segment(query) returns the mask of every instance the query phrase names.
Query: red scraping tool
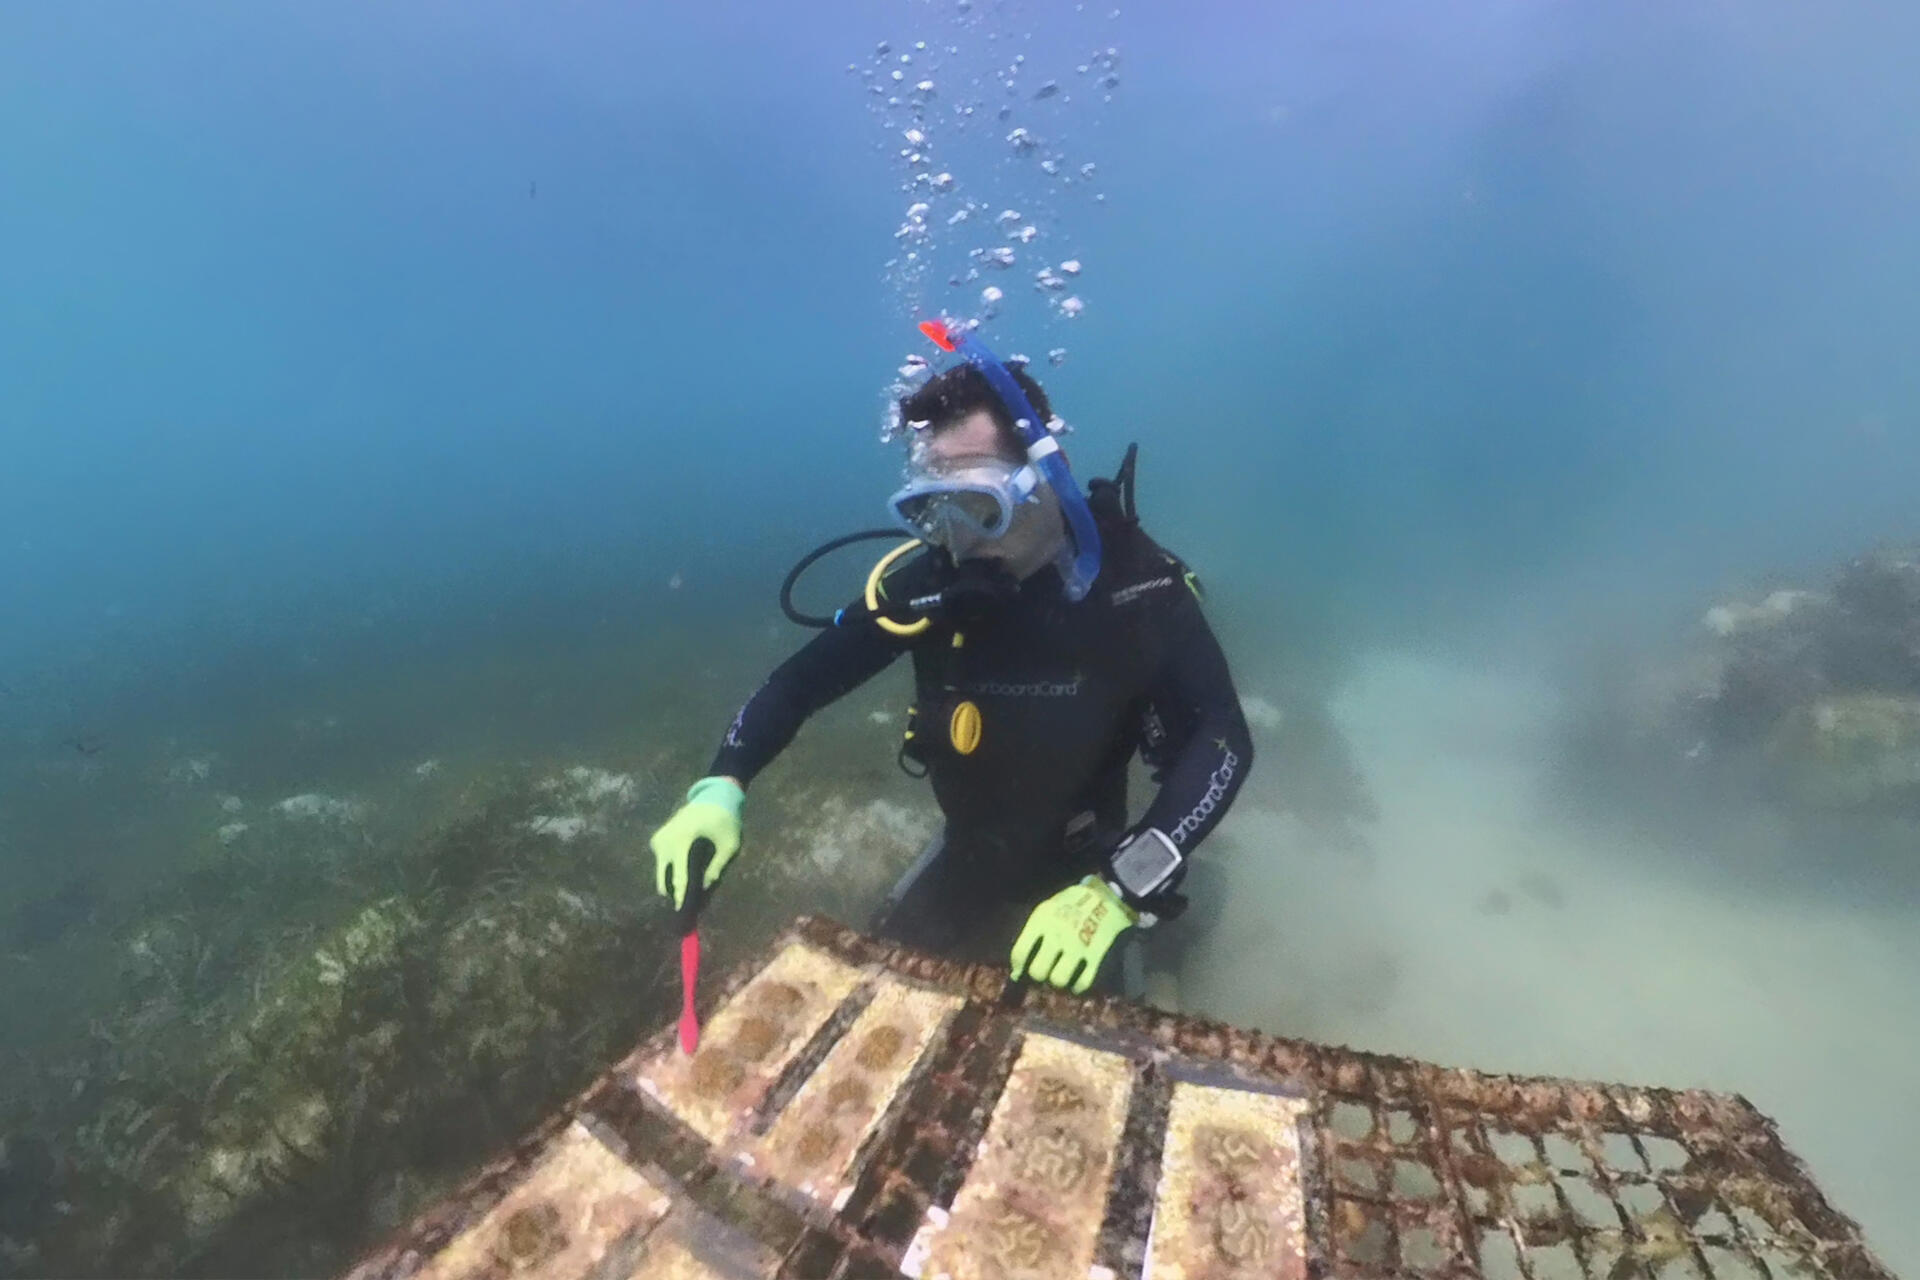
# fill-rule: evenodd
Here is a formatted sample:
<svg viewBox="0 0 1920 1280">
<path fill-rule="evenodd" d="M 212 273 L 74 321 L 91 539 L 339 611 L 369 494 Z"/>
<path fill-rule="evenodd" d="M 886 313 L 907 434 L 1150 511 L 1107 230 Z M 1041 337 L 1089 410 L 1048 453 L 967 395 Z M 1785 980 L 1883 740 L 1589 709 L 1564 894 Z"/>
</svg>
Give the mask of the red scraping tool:
<svg viewBox="0 0 1920 1280">
<path fill-rule="evenodd" d="M 679 1038 L 683 1054 L 692 1055 L 698 1047 L 700 1029 L 695 1003 L 700 957 L 698 918 L 707 896 L 703 877 L 716 849 L 710 839 L 700 838 L 692 841 L 688 861 L 688 883 L 675 917 L 681 936 L 681 969 L 683 1000 L 679 1024 Z"/>
</svg>

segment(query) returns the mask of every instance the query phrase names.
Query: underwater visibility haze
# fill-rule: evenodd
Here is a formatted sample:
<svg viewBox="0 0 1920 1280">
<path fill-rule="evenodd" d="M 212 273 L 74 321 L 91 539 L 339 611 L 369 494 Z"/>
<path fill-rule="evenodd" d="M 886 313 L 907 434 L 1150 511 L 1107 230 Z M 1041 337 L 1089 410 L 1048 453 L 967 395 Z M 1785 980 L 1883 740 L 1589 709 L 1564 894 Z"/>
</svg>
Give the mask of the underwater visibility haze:
<svg viewBox="0 0 1920 1280">
<path fill-rule="evenodd" d="M 1135 441 L 1144 526 L 1198 571 L 1258 746 L 1259 762 L 1189 879 L 1193 909 L 1149 943 L 1154 999 L 1270 1032 L 1479 1067 L 1741 1092 L 1767 1113 L 1895 1272 L 1920 1272 L 1912 1069 L 1920 1035 L 1920 245 L 1920 10 L 1893 0 L 1308 4 L 838 0 L 818 5 L 15 3 L 0 25 L 0 1274 L 328 1274 L 459 1179 L 677 1008 L 677 932 L 654 892 L 647 838 L 701 773 L 739 703 L 805 638 L 775 603 L 788 566 L 830 536 L 882 524 L 903 463 L 888 408 L 937 355 L 915 323 L 962 322 L 1045 384 L 1080 480 L 1111 473 Z M 895 668 L 822 712 L 750 790 L 745 844 L 702 929 L 720 966 L 806 910 L 860 924 L 940 821 L 929 793 L 894 767 L 911 682 Z M 805 608 L 849 599 L 871 561 L 849 551 L 807 575 Z"/>
</svg>

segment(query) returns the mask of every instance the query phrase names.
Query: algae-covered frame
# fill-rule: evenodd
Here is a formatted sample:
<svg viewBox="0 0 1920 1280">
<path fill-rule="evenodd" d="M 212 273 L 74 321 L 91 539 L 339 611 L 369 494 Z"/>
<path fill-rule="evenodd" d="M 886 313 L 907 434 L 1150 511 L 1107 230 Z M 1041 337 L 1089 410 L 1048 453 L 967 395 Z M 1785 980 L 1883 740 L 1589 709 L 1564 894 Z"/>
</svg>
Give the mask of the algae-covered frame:
<svg viewBox="0 0 1920 1280">
<path fill-rule="evenodd" d="M 1159 1280 L 1197 1280 L 1227 1271 L 1303 1280 L 1309 1273 L 1305 1170 L 1310 1143 L 1303 1120 L 1312 1115 L 1313 1104 L 1303 1091 L 1245 1077 L 1237 1072 L 1197 1064 L 1173 1063 L 1165 1065 L 1171 1087 L 1147 1258 L 1147 1271 Z"/>
</svg>

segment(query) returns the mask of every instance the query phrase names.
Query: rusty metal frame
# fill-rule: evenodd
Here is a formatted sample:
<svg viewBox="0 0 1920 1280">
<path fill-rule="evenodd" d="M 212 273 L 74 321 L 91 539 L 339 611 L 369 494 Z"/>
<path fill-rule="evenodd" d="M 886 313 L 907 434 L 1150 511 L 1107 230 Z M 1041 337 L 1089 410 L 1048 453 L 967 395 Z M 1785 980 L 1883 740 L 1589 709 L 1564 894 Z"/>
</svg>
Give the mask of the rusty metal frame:
<svg viewBox="0 0 1920 1280">
<path fill-rule="evenodd" d="M 708 996 L 721 1004 L 787 943 L 798 940 L 852 964 L 963 998 L 942 1039 L 904 1083 L 857 1163 L 852 1194 L 837 1214 L 750 1175 L 632 1086 L 636 1066 L 671 1050 L 671 1027 L 649 1039 L 552 1119 L 355 1267 L 352 1280 L 403 1280 L 498 1202 L 573 1118 L 614 1137 L 643 1175 L 685 1204 L 687 1214 L 738 1244 L 709 1260 L 715 1273 L 840 1280 L 896 1275 L 916 1230 L 954 1201 L 1025 1033 L 1043 1029 L 1128 1055 L 1136 1076 L 1094 1261 L 1117 1279 L 1141 1275 L 1170 1092 L 1177 1079 L 1203 1077 L 1305 1096 L 1313 1106 L 1299 1136 L 1307 1215 L 1308 1274 L 1317 1277 L 1524 1280 L 1893 1280 L 1850 1220 L 1831 1206 L 1767 1117 L 1738 1095 L 1487 1074 L 1281 1038 L 1107 998 L 1079 998 L 1010 981 L 1002 969 L 954 964 L 874 941 L 825 920 L 805 917 Z M 845 1030 L 866 994 L 857 991 L 788 1068 L 764 1107 L 775 1112 Z M 741 1272 L 740 1257 L 779 1260 Z"/>
</svg>

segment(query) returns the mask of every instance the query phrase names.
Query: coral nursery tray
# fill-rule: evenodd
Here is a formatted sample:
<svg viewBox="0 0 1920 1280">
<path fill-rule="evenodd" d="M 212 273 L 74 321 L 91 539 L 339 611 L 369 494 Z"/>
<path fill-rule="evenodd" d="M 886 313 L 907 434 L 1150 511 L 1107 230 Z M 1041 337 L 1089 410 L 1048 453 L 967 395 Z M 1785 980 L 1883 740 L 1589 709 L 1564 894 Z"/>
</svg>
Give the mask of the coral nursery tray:
<svg viewBox="0 0 1920 1280">
<path fill-rule="evenodd" d="M 474 1277 L 991 1278 L 1524 1277 L 1534 1280 L 1783 1280 L 1889 1277 L 1851 1221 L 1832 1208 L 1766 1118 L 1739 1096 L 1485 1074 L 1273 1037 L 1109 998 L 1076 998 L 1010 981 L 1002 969 L 946 963 L 808 917 L 708 993 L 707 1036 L 691 1058 L 668 1027 L 607 1072 L 584 1095 L 354 1268 L 353 1280 Z"/>
</svg>

